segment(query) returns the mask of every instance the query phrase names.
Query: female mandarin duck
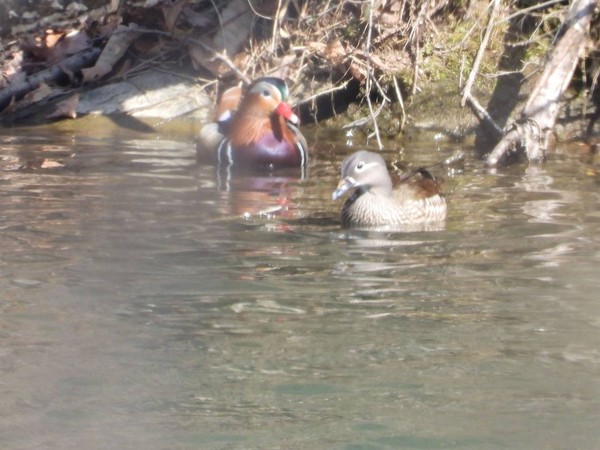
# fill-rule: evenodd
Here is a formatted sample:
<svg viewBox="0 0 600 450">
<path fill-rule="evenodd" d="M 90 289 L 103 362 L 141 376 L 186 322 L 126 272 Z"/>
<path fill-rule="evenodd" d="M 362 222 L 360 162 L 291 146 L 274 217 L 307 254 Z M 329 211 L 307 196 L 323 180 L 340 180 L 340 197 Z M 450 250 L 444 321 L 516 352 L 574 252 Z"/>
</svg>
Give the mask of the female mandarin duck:
<svg viewBox="0 0 600 450">
<path fill-rule="evenodd" d="M 367 228 L 412 225 L 443 221 L 446 216 L 446 202 L 441 193 L 441 185 L 424 169 L 419 169 L 400 178 L 398 185 L 394 187 L 384 160 L 379 154 L 362 150 L 351 155 L 343 161 L 341 171 L 341 180 L 332 195 L 334 201 L 351 189 L 356 189 L 345 202 L 341 211 L 342 226 L 346 228 L 355 227 Z"/>
<path fill-rule="evenodd" d="M 198 139 L 199 152 L 203 150 L 215 154 L 219 165 L 231 166 L 235 165 L 272 168 L 302 166 L 307 165 L 307 142 L 296 126 L 299 120 L 286 101 L 288 97 L 288 88 L 284 80 L 276 77 L 264 77 L 256 80 L 249 86 L 245 95 L 240 99 L 242 91 L 240 87 L 231 88 L 223 93 L 216 111 L 215 122 L 207 125 L 201 129 Z"/>
</svg>

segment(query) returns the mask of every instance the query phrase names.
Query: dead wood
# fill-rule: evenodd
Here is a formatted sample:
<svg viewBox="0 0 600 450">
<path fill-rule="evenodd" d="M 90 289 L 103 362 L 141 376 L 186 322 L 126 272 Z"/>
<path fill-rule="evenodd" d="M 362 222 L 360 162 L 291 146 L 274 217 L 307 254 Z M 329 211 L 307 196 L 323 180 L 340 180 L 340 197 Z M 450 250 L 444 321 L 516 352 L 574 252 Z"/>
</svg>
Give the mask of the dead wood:
<svg viewBox="0 0 600 450">
<path fill-rule="evenodd" d="M 79 71 L 83 68 L 92 65 L 97 59 L 101 52 L 101 48 L 90 47 L 78 53 L 68 57 L 60 63 L 39 72 L 33 74 L 20 81 L 8 85 L 0 91 L 0 110 L 3 109 L 15 99 L 20 97 L 36 89 L 44 83 L 56 82 L 67 74 Z"/>
<path fill-rule="evenodd" d="M 548 149 L 551 136 L 560 107 L 560 100 L 569 85 L 579 59 L 582 55 L 590 37 L 589 29 L 592 16 L 598 4 L 598 0 L 576 0 L 572 5 L 566 17 L 555 45 L 550 54 L 542 74 L 536 83 L 534 88 L 516 123 L 503 137 L 486 159 L 486 163 L 491 166 L 496 166 L 512 152 L 524 152 L 530 161 L 538 161 L 544 158 Z"/>
</svg>

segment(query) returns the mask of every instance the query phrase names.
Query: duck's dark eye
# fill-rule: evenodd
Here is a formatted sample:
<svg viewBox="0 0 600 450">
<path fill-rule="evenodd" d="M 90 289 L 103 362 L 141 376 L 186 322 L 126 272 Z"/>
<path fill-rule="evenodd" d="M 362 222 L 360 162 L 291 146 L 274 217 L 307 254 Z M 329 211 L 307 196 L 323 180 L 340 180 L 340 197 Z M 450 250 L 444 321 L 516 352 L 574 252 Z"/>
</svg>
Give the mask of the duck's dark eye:
<svg viewBox="0 0 600 450">
<path fill-rule="evenodd" d="M 270 93 L 268 90 L 264 90 L 262 94 L 264 95 L 262 96 L 269 97 L 270 97 L 271 94 Z"/>
<path fill-rule="evenodd" d="M 356 166 L 356 170 L 360 171 L 361 170 L 364 168 L 364 162 L 359 162 Z"/>
</svg>

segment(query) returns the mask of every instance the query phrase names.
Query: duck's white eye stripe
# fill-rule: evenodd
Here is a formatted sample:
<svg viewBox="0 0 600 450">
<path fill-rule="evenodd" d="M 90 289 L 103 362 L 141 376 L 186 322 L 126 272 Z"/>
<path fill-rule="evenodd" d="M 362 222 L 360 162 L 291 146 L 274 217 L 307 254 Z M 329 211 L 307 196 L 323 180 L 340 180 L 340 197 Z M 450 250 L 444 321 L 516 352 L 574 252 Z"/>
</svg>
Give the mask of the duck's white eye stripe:
<svg viewBox="0 0 600 450">
<path fill-rule="evenodd" d="M 357 172 L 361 172 L 367 169 L 372 166 L 377 165 L 377 162 L 367 162 L 361 161 L 356 164 L 355 169 Z"/>
</svg>

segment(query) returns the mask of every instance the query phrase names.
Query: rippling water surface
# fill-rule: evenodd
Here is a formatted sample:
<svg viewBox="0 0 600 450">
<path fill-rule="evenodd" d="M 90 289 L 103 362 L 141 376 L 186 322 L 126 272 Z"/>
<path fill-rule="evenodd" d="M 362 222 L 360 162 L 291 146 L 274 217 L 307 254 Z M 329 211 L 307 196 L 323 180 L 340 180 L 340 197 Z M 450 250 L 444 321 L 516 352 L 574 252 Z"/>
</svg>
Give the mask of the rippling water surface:
<svg viewBox="0 0 600 450">
<path fill-rule="evenodd" d="M 542 166 L 519 165 L 494 172 L 486 170 L 467 145 L 465 165 L 454 170 L 437 170 L 445 179 L 450 213 L 444 230 L 415 232 L 342 232 L 336 219 L 341 204 L 330 200 L 343 157 L 352 151 L 342 134 L 319 129 L 306 132 L 315 146 L 308 174 L 285 173 L 262 177 L 224 174 L 196 162 L 194 147 L 188 138 L 114 130 L 76 131 L 35 128 L 2 130 L 0 164 L 0 447 L 8 449 L 340 449 L 451 448 L 466 449 L 597 448 L 600 437 L 600 161 L 575 147 L 563 148 Z M 415 165 L 432 164 L 449 156 L 461 145 L 418 132 L 384 156 Z"/>
</svg>

